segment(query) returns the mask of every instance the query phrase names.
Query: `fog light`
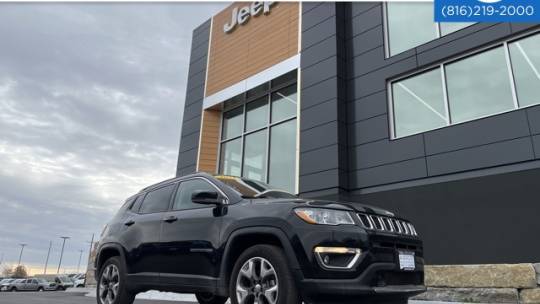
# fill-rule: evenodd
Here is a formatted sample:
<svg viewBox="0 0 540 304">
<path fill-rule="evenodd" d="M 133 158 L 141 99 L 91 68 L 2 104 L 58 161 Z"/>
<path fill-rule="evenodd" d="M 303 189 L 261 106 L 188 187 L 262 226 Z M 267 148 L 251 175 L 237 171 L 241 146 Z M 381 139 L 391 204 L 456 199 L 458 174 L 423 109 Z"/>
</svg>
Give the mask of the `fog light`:
<svg viewBox="0 0 540 304">
<path fill-rule="evenodd" d="M 319 263 L 323 268 L 332 269 L 350 269 L 354 267 L 360 256 L 362 251 L 358 248 L 336 247 L 316 247 L 314 250 L 315 255 Z"/>
</svg>

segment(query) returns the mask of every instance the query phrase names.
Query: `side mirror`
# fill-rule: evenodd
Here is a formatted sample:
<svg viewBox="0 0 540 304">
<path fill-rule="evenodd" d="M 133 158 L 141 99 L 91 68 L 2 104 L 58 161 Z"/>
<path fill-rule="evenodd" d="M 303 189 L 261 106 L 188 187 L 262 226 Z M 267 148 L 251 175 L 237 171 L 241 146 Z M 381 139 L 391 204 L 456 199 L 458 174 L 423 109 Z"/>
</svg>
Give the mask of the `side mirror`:
<svg viewBox="0 0 540 304">
<path fill-rule="evenodd" d="M 217 191 L 195 191 L 192 195 L 192 202 L 194 203 L 208 205 L 222 205 L 223 203 L 221 198 Z"/>
</svg>

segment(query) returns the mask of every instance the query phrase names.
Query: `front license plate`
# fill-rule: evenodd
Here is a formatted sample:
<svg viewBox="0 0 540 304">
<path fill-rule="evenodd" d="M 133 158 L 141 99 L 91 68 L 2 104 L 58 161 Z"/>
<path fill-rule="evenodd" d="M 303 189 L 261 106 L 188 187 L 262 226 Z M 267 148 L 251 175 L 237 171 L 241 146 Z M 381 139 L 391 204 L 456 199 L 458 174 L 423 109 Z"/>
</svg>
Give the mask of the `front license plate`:
<svg viewBox="0 0 540 304">
<path fill-rule="evenodd" d="M 411 271 L 415 270 L 415 256 L 413 252 L 406 252 L 400 251 L 399 254 L 399 259 L 400 269 L 402 270 Z"/>
</svg>

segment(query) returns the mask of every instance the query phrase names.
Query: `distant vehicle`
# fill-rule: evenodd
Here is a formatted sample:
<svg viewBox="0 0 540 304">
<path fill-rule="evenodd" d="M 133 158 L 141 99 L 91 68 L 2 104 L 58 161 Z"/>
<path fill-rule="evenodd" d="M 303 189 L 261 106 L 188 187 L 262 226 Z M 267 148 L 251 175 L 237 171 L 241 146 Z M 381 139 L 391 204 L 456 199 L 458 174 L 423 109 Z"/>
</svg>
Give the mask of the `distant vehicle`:
<svg viewBox="0 0 540 304">
<path fill-rule="evenodd" d="M 15 292 L 21 290 L 23 290 L 24 284 L 26 280 L 27 279 L 15 279 L 6 286 L 6 290 L 8 291 Z"/>
<path fill-rule="evenodd" d="M 10 284 L 12 282 L 16 280 L 14 279 L 4 279 L 0 281 L 0 291 L 5 291 L 9 290 L 7 288 Z"/>
<path fill-rule="evenodd" d="M 85 287 L 85 274 L 83 274 L 75 277 L 74 286 L 77 288 L 81 287 Z"/>
<path fill-rule="evenodd" d="M 42 275 L 37 275 L 34 277 L 43 279 L 49 282 L 53 282 L 56 284 L 55 287 L 56 290 L 61 290 L 63 291 L 74 286 L 74 284 L 68 276 L 64 275 L 53 275 L 55 274 L 50 275 L 44 274 L 40 274 Z"/>
</svg>

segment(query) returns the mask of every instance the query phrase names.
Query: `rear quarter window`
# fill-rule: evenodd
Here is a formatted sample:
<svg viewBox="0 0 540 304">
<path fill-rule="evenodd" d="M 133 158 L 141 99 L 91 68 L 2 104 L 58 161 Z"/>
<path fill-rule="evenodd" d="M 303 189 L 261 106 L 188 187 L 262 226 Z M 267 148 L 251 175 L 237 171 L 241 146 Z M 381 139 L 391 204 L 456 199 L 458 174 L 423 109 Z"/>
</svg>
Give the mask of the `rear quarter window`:
<svg viewBox="0 0 540 304">
<path fill-rule="evenodd" d="M 139 213 L 145 214 L 149 213 L 153 213 L 164 212 L 168 210 L 169 205 L 172 193 L 176 185 L 172 184 L 149 192 L 148 192 L 145 197 L 140 208 Z"/>
</svg>

